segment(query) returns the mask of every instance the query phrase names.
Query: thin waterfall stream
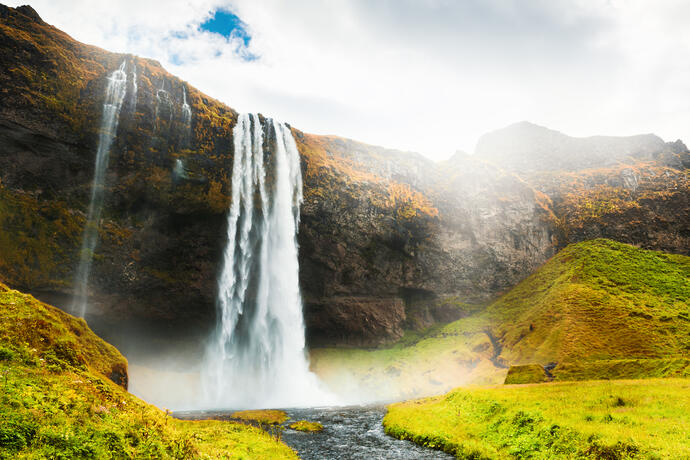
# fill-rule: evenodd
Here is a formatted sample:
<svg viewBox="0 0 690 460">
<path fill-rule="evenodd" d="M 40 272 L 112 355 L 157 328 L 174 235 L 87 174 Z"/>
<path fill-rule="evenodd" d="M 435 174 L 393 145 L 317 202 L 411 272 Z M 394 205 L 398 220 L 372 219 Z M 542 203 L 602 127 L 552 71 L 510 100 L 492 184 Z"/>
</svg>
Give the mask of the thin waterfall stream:
<svg viewBox="0 0 690 460">
<path fill-rule="evenodd" d="M 98 233 L 105 195 L 105 180 L 111 146 L 116 135 L 120 112 L 127 90 L 126 60 L 109 76 L 104 100 L 98 145 L 89 207 L 79 255 L 79 263 L 76 273 L 74 284 L 74 295 L 70 310 L 75 316 L 84 317 L 87 311 L 88 295 L 88 286 L 94 251 L 98 243 L 99 237 Z"/>
</svg>

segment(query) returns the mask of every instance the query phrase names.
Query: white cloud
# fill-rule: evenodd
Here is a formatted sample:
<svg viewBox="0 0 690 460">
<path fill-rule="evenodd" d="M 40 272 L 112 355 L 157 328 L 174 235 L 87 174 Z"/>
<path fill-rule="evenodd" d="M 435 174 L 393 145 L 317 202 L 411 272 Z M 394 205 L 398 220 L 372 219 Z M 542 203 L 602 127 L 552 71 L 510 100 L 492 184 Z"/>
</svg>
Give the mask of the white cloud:
<svg viewBox="0 0 690 460">
<path fill-rule="evenodd" d="M 478 136 L 491 129 L 525 119 L 575 135 L 656 133 L 667 139 L 690 138 L 690 38 L 686 26 L 690 21 L 690 4 L 681 0 L 656 1 L 630 0 L 593 2 L 584 0 L 466 0 L 355 0 L 338 2 L 265 0 L 151 0 L 147 1 L 35 0 L 32 5 L 46 21 L 59 27 L 77 39 L 109 49 L 158 59 L 167 69 L 240 111 L 256 111 L 288 121 L 304 131 L 337 134 L 376 144 L 415 151 L 437 158 L 447 157 L 457 149 L 472 150 Z M 247 25 L 252 36 L 250 51 L 262 58 L 248 62 L 236 55 L 238 45 L 197 28 L 218 7 L 233 10 Z"/>
</svg>

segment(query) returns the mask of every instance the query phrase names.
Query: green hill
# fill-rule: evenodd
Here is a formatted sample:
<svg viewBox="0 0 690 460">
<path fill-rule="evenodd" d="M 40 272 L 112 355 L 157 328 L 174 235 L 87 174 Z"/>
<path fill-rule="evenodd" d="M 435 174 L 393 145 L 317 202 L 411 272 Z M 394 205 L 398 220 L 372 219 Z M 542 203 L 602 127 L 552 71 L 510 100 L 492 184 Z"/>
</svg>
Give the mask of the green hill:
<svg viewBox="0 0 690 460">
<path fill-rule="evenodd" d="M 509 364 L 558 363 L 553 372 L 557 378 L 576 377 L 570 374 L 577 362 L 581 366 L 593 362 L 617 360 L 686 360 L 690 357 L 690 257 L 640 249 L 608 240 L 598 239 L 568 246 L 535 273 L 491 305 L 487 311 L 494 325 L 493 330 L 503 346 L 500 358 Z"/>
<path fill-rule="evenodd" d="M 551 369 L 550 378 L 561 380 L 600 378 L 633 378 L 690 375 L 690 257 L 640 249 L 605 239 L 597 239 L 567 246 L 533 274 L 484 309 L 458 321 L 432 329 L 421 335 L 408 334 L 402 342 L 390 348 L 373 350 L 322 349 L 313 351 L 313 368 L 331 384 L 347 391 L 346 375 L 354 375 L 357 381 L 369 386 L 374 393 L 385 397 L 379 381 L 386 380 L 395 397 L 445 391 L 454 386 L 470 383 L 502 383 L 510 366 L 536 363 Z"/>
<path fill-rule="evenodd" d="M 151 458 L 171 459 L 260 458 L 298 458 L 293 451 L 261 430 L 236 423 L 209 421 L 190 422 L 173 419 L 166 413 L 140 400 L 127 392 L 127 361 L 115 348 L 97 337 L 84 322 L 27 295 L 0 284 L 0 459 L 43 458 L 65 459 L 78 458 L 90 459 Z"/>
</svg>

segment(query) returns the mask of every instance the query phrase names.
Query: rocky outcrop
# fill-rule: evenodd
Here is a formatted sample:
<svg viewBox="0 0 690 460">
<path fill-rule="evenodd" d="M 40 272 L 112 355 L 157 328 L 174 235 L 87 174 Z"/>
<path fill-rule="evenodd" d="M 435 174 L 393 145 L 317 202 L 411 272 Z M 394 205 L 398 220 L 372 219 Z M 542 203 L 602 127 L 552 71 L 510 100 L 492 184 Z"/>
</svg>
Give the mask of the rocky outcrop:
<svg viewBox="0 0 690 460">
<path fill-rule="evenodd" d="M 539 134 L 519 144 L 519 153 L 493 135 L 481 141 L 477 156 L 461 154 L 437 164 L 417 154 L 390 150 L 332 136 L 314 136 L 292 128 L 302 159 L 304 194 L 299 234 L 301 276 L 308 340 L 319 345 L 375 346 L 399 340 L 405 328 L 424 328 L 436 322 L 456 319 L 519 282 L 566 243 L 594 236 L 603 236 L 674 252 L 687 251 L 688 220 L 672 217 L 687 215 L 687 150 L 682 143 L 665 144 L 653 135 L 626 140 L 596 138 L 581 141 L 528 126 Z M 91 185 L 106 77 L 124 61 L 129 84 L 108 166 L 106 201 L 90 283 L 90 324 L 126 351 L 136 331 L 164 342 L 203 335 L 214 323 L 216 282 L 226 231 L 236 112 L 165 71 L 156 61 L 109 52 L 79 43 L 42 21 L 32 9 L 0 7 L 0 279 L 62 308 L 69 304 Z M 583 148 L 585 163 L 560 164 Z M 561 145 L 557 161 L 547 158 L 552 145 Z M 192 113 L 190 122 L 181 105 L 185 93 Z M 512 158 L 533 153 L 526 161 L 506 161 L 502 154 Z M 126 330 L 127 341 L 113 334 Z M 618 163 L 601 170 L 614 157 Z"/>
</svg>

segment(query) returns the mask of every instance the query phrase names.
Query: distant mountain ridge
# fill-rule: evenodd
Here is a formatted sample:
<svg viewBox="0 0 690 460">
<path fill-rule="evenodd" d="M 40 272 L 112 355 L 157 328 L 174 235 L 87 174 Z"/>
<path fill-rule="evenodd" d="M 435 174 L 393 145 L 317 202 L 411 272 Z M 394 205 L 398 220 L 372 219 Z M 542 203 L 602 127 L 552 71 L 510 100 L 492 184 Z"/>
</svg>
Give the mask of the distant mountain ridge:
<svg viewBox="0 0 690 460">
<path fill-rule="evenodd" d="M 475 152 L 479 158 L 511 171 L 522 172 L 554 170 L 571 171 L 612 165 L 622 161 L 629 161 L 657 159 L 687 150 L 682 143 L 667 143 L 654 134 L 645 134 L 630 136 L 606 136 L 572 137 L 557 131 L 524 121 L 485 134 L 479 139 Z"/>
</svg>

